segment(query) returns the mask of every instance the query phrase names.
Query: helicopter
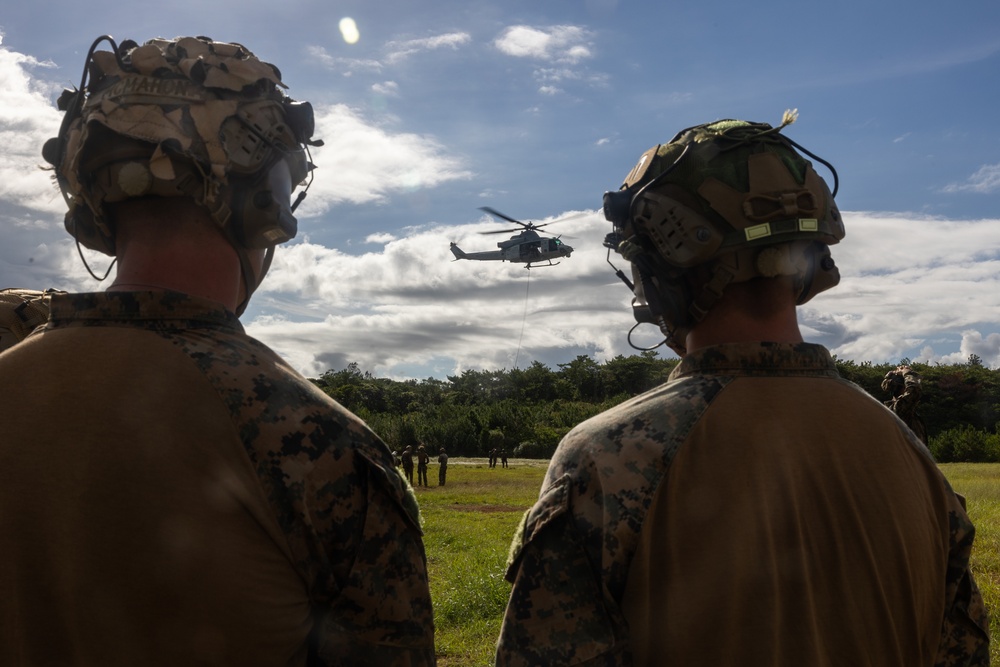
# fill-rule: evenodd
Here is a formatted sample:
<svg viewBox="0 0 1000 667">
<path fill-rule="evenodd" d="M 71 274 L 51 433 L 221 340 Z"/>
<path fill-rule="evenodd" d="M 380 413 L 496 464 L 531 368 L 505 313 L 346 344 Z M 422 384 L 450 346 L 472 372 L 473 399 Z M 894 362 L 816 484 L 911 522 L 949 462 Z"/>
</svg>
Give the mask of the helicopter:
<svg viewBox="0 0 1000 667">
<path fill-rule="evenodd" d="M 480 233 L 493 234 L 519 232 L 507 240 L 497 243 L 498 251 L 464 252 L 455 242 L 451 242 L 450 248 L 456 260 L 463 259 L 485 261 L 509 261 L 513 263 L 524 263 L 529 270 L 533 264 L 537 266 L 554 266 L 560 264 L 551 260 L 555 258 L 569 257 L 573 251 L 572 247 L 564 243 L 557 237 L 543 237 L 535 231 L 556 222 L 561 222 L 571 218 L 564 218 L 540 225 L 536 225 L 531 222 L 525 223 L 507 216 L 489 207 L 481 207 L 480 210 L 502 219 L 520 226 L 520 232 L 517 228 Z M 540 262 L 547 262 L 544 264 L 535 264 Z"/>
</svg>

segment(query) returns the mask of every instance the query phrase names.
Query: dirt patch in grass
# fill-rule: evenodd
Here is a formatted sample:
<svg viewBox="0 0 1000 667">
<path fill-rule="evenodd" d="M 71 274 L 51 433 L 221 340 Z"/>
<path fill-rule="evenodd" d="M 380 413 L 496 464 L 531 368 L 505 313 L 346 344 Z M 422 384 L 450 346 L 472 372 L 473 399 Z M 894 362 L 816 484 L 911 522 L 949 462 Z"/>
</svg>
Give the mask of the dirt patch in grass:
<svg viewBox="0 0 1000 667">
<path fill-rule="evenodd" d="M 523 507 L 506 505 L 490 504 L 453 504 L 446 507 L 451 510 L 469 512 L 491 513 L 508 512 L 522 512 L 529 508 Z"/>
</svg>

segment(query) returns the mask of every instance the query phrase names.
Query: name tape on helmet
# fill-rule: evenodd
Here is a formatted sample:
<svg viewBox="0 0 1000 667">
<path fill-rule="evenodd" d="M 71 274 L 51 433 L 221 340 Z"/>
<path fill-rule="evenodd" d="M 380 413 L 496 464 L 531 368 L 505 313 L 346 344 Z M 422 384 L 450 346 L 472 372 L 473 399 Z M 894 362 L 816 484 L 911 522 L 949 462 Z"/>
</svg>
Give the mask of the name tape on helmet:
<svg viewBox="0 0 1000 667">
<path fill-rule="evenodd" d="M 187 102 L 199 102 L 205 99 L 204 88 L 189 80 L 179 79 L 159 78 L 143 75 L 125 76 L 108 88 L 92 94 L 86 102 L 86 107 L 91 108 L 98 105 L 106 100 L 119 100 L 132 96 L 151 96 L 162 97 Z"/>
</svg>

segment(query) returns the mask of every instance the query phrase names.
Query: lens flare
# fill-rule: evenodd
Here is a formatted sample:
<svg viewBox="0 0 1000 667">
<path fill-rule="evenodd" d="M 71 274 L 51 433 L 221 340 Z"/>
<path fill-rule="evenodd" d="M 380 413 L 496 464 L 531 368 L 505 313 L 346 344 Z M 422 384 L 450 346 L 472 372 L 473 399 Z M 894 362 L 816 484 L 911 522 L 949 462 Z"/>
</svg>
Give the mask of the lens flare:
<svg viewBox="0 0 1000 667">
<path fill-rule="evenodd" d="M 339 25 L 339 29 L 345 42 L 348 44 L 354 44 L 358 42 L 360 38 L 360 34 L 356 22 L 351 17 L 345 17 L 340 20 Z"/>
</svg>

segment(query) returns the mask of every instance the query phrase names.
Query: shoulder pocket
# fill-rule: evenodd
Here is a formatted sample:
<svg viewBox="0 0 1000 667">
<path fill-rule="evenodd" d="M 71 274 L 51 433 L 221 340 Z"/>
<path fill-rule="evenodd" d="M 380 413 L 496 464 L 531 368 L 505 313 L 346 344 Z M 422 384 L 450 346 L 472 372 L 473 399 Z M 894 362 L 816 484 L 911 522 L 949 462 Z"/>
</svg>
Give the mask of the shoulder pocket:
<svg viewBox="0 0 1000 667">
<path fill-rule="evenodd" d="M 546 526 L 568 512 L 569 506 L 569 489 L 570 479 L 569 475 L 564 475 L 549 487 L 532 508 L 526 511 L 516 531 L 510 549 L 505 578 L 513 584 L 523 554 L 525 545 Z"/>
<path fill-rule="evenodd" d="M 413 490 L 395 468 L 389 469 L 360 450 L 359 455 L 368 466 L 370 483 L 377 484 L 384 493 L 389 496 L 411 525 L 422 535 L 422 523 L 418 504 Z"/>
<path fill-rule="evenodd" d="M 532 509 L 526 513 L 513 543 L 506 578 L 514 584 L 503 622 L 496 661 L 497 666 L 544 665 L 623 664 L 626 632 L 616 605 L 607 595 L 600 572 L 589 559 L 570 512 L 571 479 L 565 475 L 550 486 Z"/>
</svg>

